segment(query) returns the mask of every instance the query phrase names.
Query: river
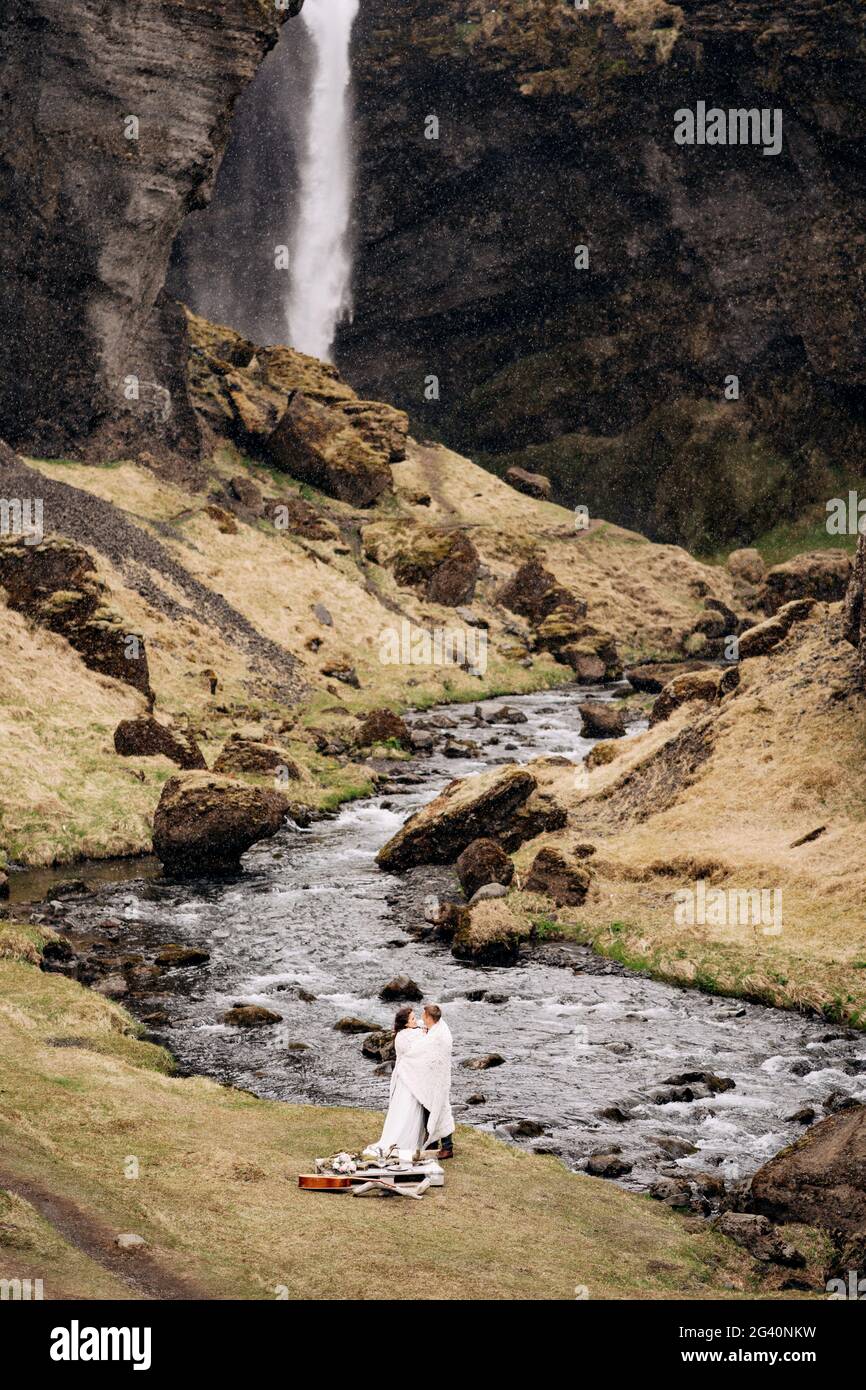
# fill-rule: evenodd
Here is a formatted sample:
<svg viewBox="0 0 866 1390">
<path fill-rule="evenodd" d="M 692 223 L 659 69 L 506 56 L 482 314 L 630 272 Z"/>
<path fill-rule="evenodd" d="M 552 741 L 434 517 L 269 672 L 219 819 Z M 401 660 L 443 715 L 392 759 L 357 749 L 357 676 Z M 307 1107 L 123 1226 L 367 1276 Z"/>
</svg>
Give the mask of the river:
<svg viewBox="0 0 866 1390">
<path fill-rule="evenodd" d="M 424 896 L 458 889 L 450 869 L 419 869 L 399 878 L 378 871 L 373 856 L 410 812 L 437 793 L 450 777 L 468 775 L 495 761 L 523 761 L 546 753 L 582 758 L 593 742 L 579 736 L 578 691 L 571 687 L 505 702 L 526 716 L 526 723 L 476 725 L 471 707 L 454 707 L 434 712 L 455 722 L 454 736 L 476 743 L 475 758 L 444 757 L 440 743 L 431 756 L 393 764 L 386 787 L 304 831 L 292 829 L 250 851 L 239 878 L 178 884 L 130 861 L 121 872 L 81 872 L 95 892 L 63 903 L 64 924 L 72 935 L 98 939 L 97 949 L 151 958 L 170 941 L 208 949 L 209 964 L 163 972 L 150 993 L 132 995 L 128 1003 L 139 1016 L 164 1014 L 156 1031 L 183 1067 L 282 1101 L 385 1109 L 389 1082 L 361 1052 L 361 1037 L 335 1031 L 334 1023 L 347 1014 L 388 1026 L 394 1010 L 378 998 L 380 987 L 397 974 L 409 975 L 443 1008 L 455 1038 L 454 1106 L 457 1119 L 582 1167 L 588 1155 L 617 1146 L 630 1167 L 623 1185 L 644 1189 L 661 1174 L 706 1172 L 729 1181 L 744 1177 L 804 1130 L 792 1113 L 811 1105 L 819 1116 L 832 1093 L 866 1101 L 866 1036 L 818 1020 L 656 982 L 576 947 L 529 947 L 515 967 L 479 968 L 454 961 L 447 946 L 417 938 L 410 930 L 422 924 Z M 687 1071 L 710 1071 L 735 1083 L 728 1091 L 689 1101 L 663 1099 L 668 1079 Z M 220 1016 L 236 1002 L 260 1003 L 281 1016 L 282 1025 L 246 1031 L 224 1025 Z M 505 1057 L 504 1065 L 485 1071 L 467 1070 L 461 1061 L 493 1051 Z M 544 1133 L 517 1142 L 508 1128 L 521 1119 L 535 1122 Z M 628 1120 L 603 1119 L 600 1112 L 618 1105 Z M 696 1150 L 672 1159 L 671 1140 Z M 503 705 L 499 700 L 481 703 L 485 716 Z M 28 896 L 24 880 L 15 895 Z"/>
</svg>

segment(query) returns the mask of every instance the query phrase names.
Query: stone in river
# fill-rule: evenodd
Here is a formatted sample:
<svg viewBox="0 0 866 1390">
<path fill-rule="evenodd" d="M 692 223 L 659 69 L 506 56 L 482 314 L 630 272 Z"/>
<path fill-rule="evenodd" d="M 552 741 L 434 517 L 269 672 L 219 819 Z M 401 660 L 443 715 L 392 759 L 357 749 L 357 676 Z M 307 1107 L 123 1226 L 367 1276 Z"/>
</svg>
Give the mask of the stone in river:
<svg viewBox="0 0 866 1390">
<path fill-rule="evenodd" d="M 247 1028 L 268 1026 L 281 1022 L 280 1016 L 261 1006 L 240 1004 L 235 1006 L 223 1015 L 223 1022 L 233 1026 Z"/>
<path fill-rule="evenodd" d="M 633 1165 L 616 1154 L 611 1152 L 594 1154 L 587 1160 L 585 1171 L 592 1176 L 614 1179 L 623 1176 L 631 1171 Z"/>
<path fill-rule="evenodd" d="M 423 997 L 423 993 L 419 985 L 408 976 L 397 976 L 382 987 L 380 991 L 380 998 L 387 1001 L 405 1000 L 410 1001 L 420 1001 Z"/>
</svg>

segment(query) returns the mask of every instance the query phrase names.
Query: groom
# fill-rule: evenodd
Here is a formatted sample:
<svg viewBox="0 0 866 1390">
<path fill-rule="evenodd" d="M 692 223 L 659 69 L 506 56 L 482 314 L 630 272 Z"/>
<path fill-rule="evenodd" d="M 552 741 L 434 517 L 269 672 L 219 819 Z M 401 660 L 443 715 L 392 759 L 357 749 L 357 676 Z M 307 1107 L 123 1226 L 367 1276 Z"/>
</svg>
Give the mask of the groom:
<svg viewBox="0 0 866 1390">
<path fill-rule="evenodd" d="M 432 1149 L 438 1141 L 439 1160 L 454 1158 L 453 1133 L 454 1125 L 450 1104 L 452 1036 L 439 1005 L 432 1003 L 424 1006 L 422 1018 L 426 1034 L 426 1044 L 422 1053 L 425 1065 L 425 1085 L 422 1105 L 424 1122 L 427 1132 L 426 1149 Z"/>
</svg>

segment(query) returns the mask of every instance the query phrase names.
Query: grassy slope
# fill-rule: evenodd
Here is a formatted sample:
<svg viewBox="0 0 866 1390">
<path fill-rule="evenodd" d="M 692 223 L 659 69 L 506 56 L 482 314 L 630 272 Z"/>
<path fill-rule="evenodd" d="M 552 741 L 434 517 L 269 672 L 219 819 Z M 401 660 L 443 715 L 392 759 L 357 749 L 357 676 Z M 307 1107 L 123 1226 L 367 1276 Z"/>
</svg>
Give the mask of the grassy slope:
<svg viewBox="0 0 866 1390">
<path fill-rule="evenodd" d="M 267 1103 L 201 1078 L 177 1079 L 167 1074 L 165 1053 L 135 1038 L 135 1026 L 118 1006 L 34 965 L 36 933 L 0 927 L 0 1168 L 11 1185 L 20 1174 L 114 1230 L 143 1234 L 159 1267 L 217 1298 L 272 1299 L 281 1285 L 296 1299 L 572 1299 L 579 1284 L 594 1298 L 728 1297 L 762 1292 L 744 1253 L 707 1229 L 691 1230 L 680 1216 L 601 1180 L 570 1174 L 553 1158 L 529 1155 L 467 1128 L 458 1130 L 459 1158 L 449 1167 L 446 1187 L 416 1204 L 300 1194 L 294 1179 L 316 1156 L 363 1144 L 373 1136 L 382 1117 L 358 1111 Z M 131 1296 L 124 1283 L 52 1230 L 25 1202 L 0 1190 L 0 1277 L 43 1277 L 46 1298 Z M 124 1177 L 128 1156 L 139 1159 L 139 1179 Z M 50 1046 L 56 1038 L 78 1039 L 78 1046 Z"/>
<path fill-rule="evenodd" d="M 515 858 L 522 871 L 543 843 L 568 850 L 573 843 L 591 841 L 598 851 L 588 863 L 595 877 L 585 906 L 559 911 L 559 929 L 590 941 L 601 951 L 666 978 L 781 1005 L 820 1010 L 830 1019 L 866 1026 L 866 934 L 862 906 L 866 893 L 862 847 L 866 814 L 866 711 L 853 683 L 855 654 L 838 636 L 838 609 L 820 605 L 812 620 L 796 627 L 776 653 L 742 662 L 740 689 L 715 710 L 694 703 L 640 736 L 618 743 L 615 761 L 590 772 L 588 790 L 577 789 L 569 768 L 542 769 L 543 781 L 569 809 L 568 829 L 524 845 Z M 675 924 L 673 892 L 700 879 L 722 889 L 781 889 L 783 932 L 774 937 L 748 926 Z M 665 775 L 665 749 L 681 732 L 704 722 L 714 750 L 684 786 L 681 771 L 673 796 Z M 549 917 L 550 903 L 523 895 L 512 906 L 524 923 Z M 797 847 L 792 842 L 824 825 L 819 838 Z"/>
<path fill-rule="evenodd" d="M 701 604 L 692 587 L 702 579 L 721 597 L 730 599 L 730 579 L 723 570 L 703 566 L 675 547 L 654 546 L 634 534 L 602 523 L 581 536 L 567 510 L 521 496 L 486 472 L 445 449 L 411 445 L 407 461 L 393 468 L 398 492 L 366 515 L 304 490 L 341 531 L 330 541 L 308 541 L 238 519 L 236 534 L 225 534 L 206 512 L 207 492 L 193 494 L 130 461 L 103 468 L 59 461 L 35 464 L 48 475 L 111 502 L 161 542 L 198 580 L 221 594 L 259 630 L 293 654 L 305 692 L 292 709 L 276 701 L 263 682 L 251 674 L 247 654 L 188 610 L 169 618 L 138 592 L 97 552 L 96 559 L 114 608 L 145 638 L 159 717 L 190 725 L 198 734 L 210 766 L 230 733 L 239 730 L 281 743 L 305 774 L 290 793 L 309 804 L 329 804 L 370 789 L 370 770 L 361 764 L 342 766 L 316 753 L 309 729 L 351 734 L 355 713 L 384 704 L 401 707 L 543 688 L 566 680 L 571 673 L 541 653 L 529 669 L 519 663 L 524 651 L 505 630 L 514 617 L 495 605 L 497 589 L 533 548 L 559 579 L 589 601 L 591 621 L 614 632 L 627 656 L 668 653 Z M 91 674 L 67 644 L 0 605 L 0 637 L 17 658 L 0 666 L 0 853 L 29 865 L 135 852 L 149 847 L 149 819 L 172 765 L 165 759 L 118 759 L 113 750 L 112 734 L 119 720 L 145 712 L 144 700 L 120 683 Z M 486 678 L 453 669 L 382 665 L 379 634 L 404 620 L 459 627 L 454 611 L 428 603 L 411 590 L 398 588 L 389 570 L 364 560 L 357 538 L 358 525 L 401 538 L 421 526 L 467 526 L 487 569 L 472 610 L 491 624 Z M 297 492 L 291 480 L 251 467 L 226 445 L 212 462 L 212 480 L 252 471 L 267 491 Z M 360 673 L 360 691 L 326 677 L 321 668 L 343 657 Z M 333 614 L 333 628 L 323 627 L 310 610 L 320 602 Z M 422 490 L 432 495 L 429 508 L 412 504 L 411 495 Z M 211 697 L 205 670 L 216 671 L 220 689 Z M 167 579 L 156 576 L 162 588 L 189 608 Z M 318 653 L 308 649 L 312 638 L 323 641 Z"/>
</svg>

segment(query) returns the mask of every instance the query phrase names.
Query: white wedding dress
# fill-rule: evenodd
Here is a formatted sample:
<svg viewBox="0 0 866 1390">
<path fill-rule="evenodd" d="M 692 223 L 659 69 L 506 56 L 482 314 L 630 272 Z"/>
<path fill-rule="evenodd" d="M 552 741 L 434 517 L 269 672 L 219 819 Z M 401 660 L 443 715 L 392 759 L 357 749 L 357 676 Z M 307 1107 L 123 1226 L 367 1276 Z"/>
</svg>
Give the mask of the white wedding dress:
<svg viewBox="0 0 866 1390">
<path fill-rule="evenodd" d="M 396 1061 L 391 1079 L 389 1106 L 381 1137 L 375 1147 L 381 1151 L 395 1145 L 398 1149 L 415 1150 L 422 1146 L 426 1137 L 423 1107 L 401 1075 L 401 1063 L 423 1046 L 426 1039 L 423 1030 L 405 1028 L 397 1033 L 395 1041 Z"/>
</svg>

